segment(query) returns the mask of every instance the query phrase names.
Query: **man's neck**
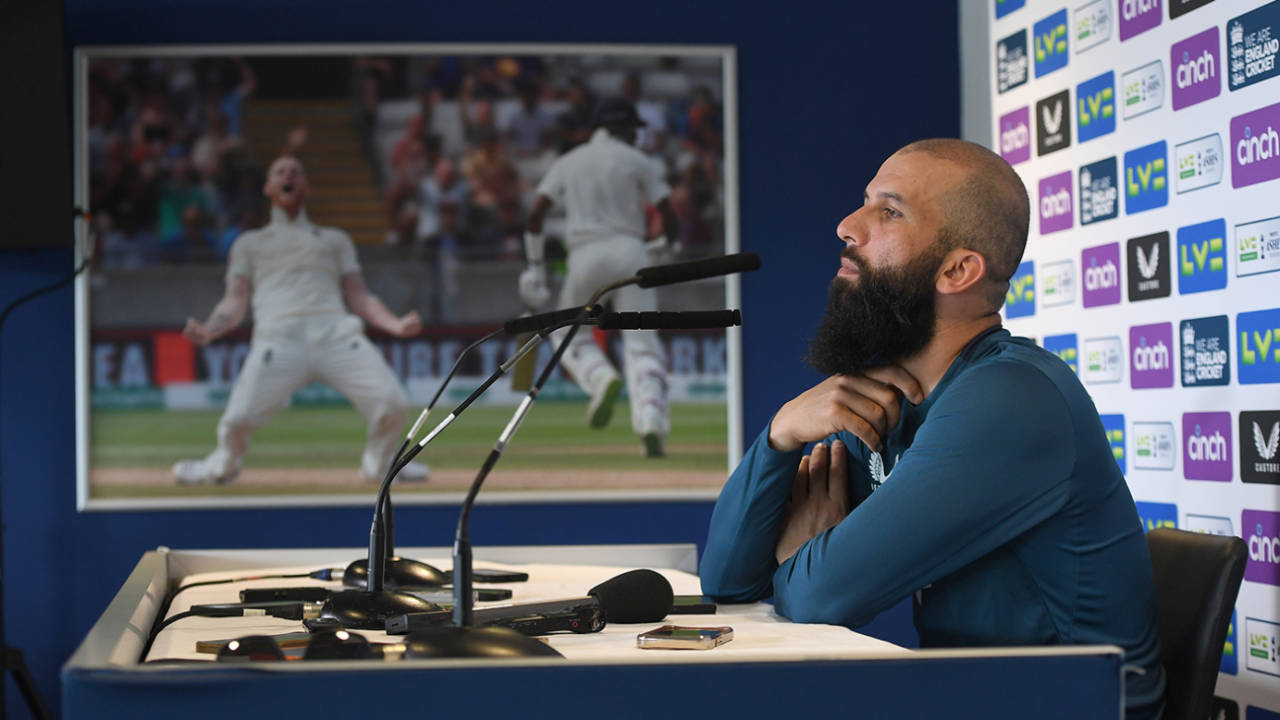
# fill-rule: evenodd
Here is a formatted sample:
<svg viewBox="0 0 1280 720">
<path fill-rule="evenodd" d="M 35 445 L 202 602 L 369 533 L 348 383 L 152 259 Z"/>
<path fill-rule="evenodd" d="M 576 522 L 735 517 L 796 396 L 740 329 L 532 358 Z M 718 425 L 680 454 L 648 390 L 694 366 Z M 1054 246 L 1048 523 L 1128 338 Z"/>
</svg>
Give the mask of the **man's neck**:
<svg viewBox="0 0 1280 720">
<path fill-rule="evenodd" d="M 293 222 L 305 217 L 304 205 L 300 204 L 292 208 L 287 207 L 279 204 L 272 204 L 272 220 L 286 222 Z"/>
<path fill-rule="evenodd" d="M 937 385 L 963 349 L 982 332 L 1000 323 L 999 314 L 993 313 L 969 320 L 945 320 L 941 318 L 937 319 L 934 335 L 928 344 L 919 352 L 900 363 L 920 384 L 923 394 L 927 397 Z"/>
</svg>

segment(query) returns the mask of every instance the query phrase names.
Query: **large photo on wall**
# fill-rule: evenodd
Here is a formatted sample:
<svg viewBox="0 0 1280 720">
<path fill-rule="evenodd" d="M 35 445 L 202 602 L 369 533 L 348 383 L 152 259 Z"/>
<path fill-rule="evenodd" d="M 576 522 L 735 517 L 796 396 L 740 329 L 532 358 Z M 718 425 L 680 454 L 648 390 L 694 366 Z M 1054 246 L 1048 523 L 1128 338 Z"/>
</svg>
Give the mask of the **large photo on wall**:
<svg viewBox="0 0 1280 720">
<path fill-rule="evenodd" d="M 78 506 L 82 509 L 369 503 L 395 452 L 426 406 L 435 404 L 414 438 L 421 439 L 512 358 L 527 337 L 505 332 L 466 350 L 516 317 L 582 304 L 600 286 L 648 266 L 705 258 L 738 251 L 733 49 L 720 47 L 534 46 L 82 47 L 76 54 L 77 201 L 92 212 L 93 263 L 77 288 Z M 714 498 L 741 452 L 740 367 L 737 329 L 617 330 L 583 327 L 486 481 L 488 501 Z M 561 338 L 553 334 L 456 416 L 397 477 L 396 499 L 411 503 L 457 503 Z M 606 294 L 606 311 L 737 309 L 738 281 L 731 276 Z"/>
</svg>

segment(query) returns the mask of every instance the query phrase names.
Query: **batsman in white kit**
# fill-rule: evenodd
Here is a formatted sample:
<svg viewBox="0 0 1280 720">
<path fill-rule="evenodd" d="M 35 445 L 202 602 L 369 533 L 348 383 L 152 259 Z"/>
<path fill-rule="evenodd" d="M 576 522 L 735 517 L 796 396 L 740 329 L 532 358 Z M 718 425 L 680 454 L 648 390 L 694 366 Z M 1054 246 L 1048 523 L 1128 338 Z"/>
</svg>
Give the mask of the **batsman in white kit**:
<svg viewBox="0 0 1280 720">
<path fill-rule="evenodd" d="M 639 268 L 669 261 L 675 250 L 679 223 L 668 199 L 670 190 L 657 167 L 633 145 L 638 128 L 645 125 L 631 102 L 620 97 L 603 100 L 594 116 L 595 131 L 589 140 L 556 160 L 537 188 L 537 197 L 526 226 L 525 242 L 528 266 L 519 278 L 519 292 L 526 305 L 539 309 L 551 296 L 546 280 L 543 222 L 553 202 L 563 204 L 566 214 L 567 272 L 559 299 L 561 308 L 584 304 L 601 285 L 632 276 Z M 656 330 L 623 332 L 626 378 L 630 395 L 632 428 L 642 439 L 647 457 L 662 457 L 670 427 L 666 355 Z M 578 332 L 563 356 L 562 364 L 590 397 L 587 416 L 589 426 L 598 428 L 606 426 L 623 383 L 618 371 L 588 332 Z M 655 291 L 627 285 L 604 299 L 618 311 L 655 311 L 657 306 Z M 657 208 L 663 220 L 663 238 L 647 242 L 645 202 Z M 554 336 L 557 342 L 567 330 Z"/>
<path fill-rule="evenodd" d="M 367 420 L 367 438 L 359 469 L 366 480 L 380 480 L 401 438 L 409 401 L 397 378 L 364 334 L 362 320 L 394 336 L 409 337 L 420 333 L 422 323 L 416 311 L 397 317 L 364 284 L 351 237 L 341 230 L 316 226 L 307 217 L 304 205 L 309 189 L 304 168 L 296 158 L 285 155 L 271 164 L 263 191 L 271 202 L 271 218 L 267 226 L 241 234 L 230 249 L 224 295 L 204 323 L 189 317 L 182 334 L 194 343 L 203 346 L 238 326 L 252 303 L 254 325 L 251 346 L 217 427 L 217 448 L 205 458 L 179 461 L 172 468 L 178 484 L 226 484 L 239 474 L 253 433 L 287 404 L 295 391 L 313 381 L 325 382 L 343 394 Z M 412 464 L 397 476 L 404 480 L 424 480 L 429 472 L 424 464 Z"/>
</svg>

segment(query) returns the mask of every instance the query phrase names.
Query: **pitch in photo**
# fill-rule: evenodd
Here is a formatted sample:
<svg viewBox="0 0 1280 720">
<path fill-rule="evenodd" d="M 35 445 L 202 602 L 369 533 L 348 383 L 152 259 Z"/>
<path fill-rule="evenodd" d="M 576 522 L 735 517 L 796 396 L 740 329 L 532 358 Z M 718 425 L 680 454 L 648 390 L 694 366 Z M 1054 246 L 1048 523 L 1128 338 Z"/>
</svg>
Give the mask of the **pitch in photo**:
<svg viewBox="0 0 1280 720">
<path fill-rule="evenodd" d="M 737 251 L 733 55 L 728 48 L 427 46 L 280 48 L 223 46 L 184 48 L 81 48 L 76 59 L 78 201 L 92 211 L 93 264 L 78 287 L 81 383 L 79 504 L 82 509 L 369 502 L 400 443 L 456 364 L 456 372 L 415 438 L 421 439 L 515 352 L 523 339 L 502 334 L 464 355 L 462 350 L 514 318 L 583 303 L 595 289 L 649 267 Z M 741 448 L 735 330 L 607 331 L 586 327 L 578 334 L 486 482 L 485 499 L 714 497 Z M 561 337 L 555 335 L 472 404 L 399 474 L 397 495 L 411 502 L 455 502 L 467 487 Z M 604 296 L 605 309 L 682 311 L 736 308 L 737 279 L 729 276 Z"/>
</svg>

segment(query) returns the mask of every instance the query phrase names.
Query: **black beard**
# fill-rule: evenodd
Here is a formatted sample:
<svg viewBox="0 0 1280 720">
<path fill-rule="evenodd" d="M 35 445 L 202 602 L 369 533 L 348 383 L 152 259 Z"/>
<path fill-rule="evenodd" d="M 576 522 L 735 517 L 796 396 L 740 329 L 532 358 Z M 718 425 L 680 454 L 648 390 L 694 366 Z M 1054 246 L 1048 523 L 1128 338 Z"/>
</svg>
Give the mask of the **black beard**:
<svg viewBox="0 0 1280 720">
<path fill-rule="evenodd" d="M 806 363 L 825 375 L 859 375 L 872 366 L 898 363 L 920 351 L 933 336 L 935 321 L 935 277 L 945 251 L 932 250 L 898 268 L 872 269 L 864 259 L 849 252 L 843 255 L 857 264 L 859 273 L 855 283 L 838 276 L 831 283 L 825 314 L 808 348 Z"/>
</svg>

